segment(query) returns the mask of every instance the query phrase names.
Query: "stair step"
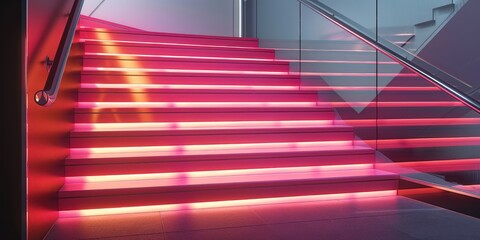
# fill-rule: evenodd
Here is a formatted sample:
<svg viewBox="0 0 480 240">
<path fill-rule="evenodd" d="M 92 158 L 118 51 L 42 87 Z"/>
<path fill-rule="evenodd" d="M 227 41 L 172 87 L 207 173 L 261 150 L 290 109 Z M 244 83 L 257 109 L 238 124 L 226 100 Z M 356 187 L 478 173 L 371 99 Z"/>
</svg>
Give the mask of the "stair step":
<svg viewBox="0 0 480 240">
<path fill-rule="evenodd" d="M 323 141 L 301 142 L 278 142 L 256 143 L 222 144 L 183 145 L 175 146 L 159 146 L 125 147 L 84 148 L 70 148 L 70 159 L 101 158 L 113 158 L 142 157 L 170 157 L 193 156 L 201 155 L 206 156 L 238 154 L 261 153 L 296 152 L 323 151 L 339 150 L 363 149 L 354 145 L 353 140 L 344 140 L 340 141 Z"/>
<path fill-rule="evenodd" d="M 265 108 L 261 107 L 253 108 L 236 108 L 225 107 L 221 108 L 144 108 L 107 108 L 103 109 L 85 108 L 79 108 L 75 109 L 75 122 L 80 123 L 119 123 L 167 121 L 170 122 L 183 122 L 187 121 L 194 122 L 201 122 L 210 121 L 214 122 L 223 121 L 261 121 L 274 119 L 279 121 L 286 120 L 332 120 L 334 117 L 333 109 L 324 107 L 308 108 L 280 107 L 276 108 Z"/>
<path fill-rule="evenodd" d="M 260 152 L 233 154 L 204 155 L 149 157 L 109 158 L 98 158 L 94 159 L 80 158 L 74 159 L 68 158 L 66 164 L 65 175 L 69 177 L 84 176 L 128 174 L 143 174 L 164 172 L 165 173 L 173 172 L 200 171 L 219 171 L 237 169 L 247 169 L 282 168 L 312 166 L 321 166 L 326 169 L 341 169 L 365 166 L 369 166 L 374 163 L 374 150 L 370 148 L 357 148 L 346 148 L 338 150 L 328 150 L 298 151 Z"/>
<path fill-rule="evenodd" d="M 66 184 L 59 192 L 60 201 L 59 206 L 61 210 L 122 207 L 197 202 L 263 198 L 325 194 L 366 191 L 379 191 L 397 189 L 398 175 L 376 170 L 371 169 L 367 170 L 335 171 L 324 172 L 310 171 L 296 173 L 278 174 L 256 174 L 241 176 L 209 177 L 190 178 L 187 173 L 170 179 L 108 182 L 71 184 Z"/>
<path fill-rule="evenodd" d="M 85 55 L 83 58 L 83 65 L 84 69 L 96 68 L 131 69 L 171 70 L 211 70 L 234 71 L 261 71 L 268 72 L 268 71 L 289 73 L 289 66 L 288 62 L 261 60 L 256 61 L 248 60 L 236 60 L 214 59 L 182 58 L 173 56 L 161 58 L 151 57 L 133 57 L 123 56 L 121 57 L 97 55 Z"/>
<path fill-rule="evenodd" d="M 282 85 L 262 85 L 230 84 L 181 84 L 168 84 L 146 83 L 88 83 L 80 83 L 80 91 L 87 92 L 87 89 L 103 89 L 103 91 L 107 91 L 109 89 L 122 89 L 126 92 L 128 90 L 132 92 L 143 90 L 163 89 L 165 90 L 169 89 L 178 90 L 198 90 L 196 89 L 205 90 L 234 90 L 255 91 L 259 90 L 266 91 L 294 91 L 298 92 L 307 91 L 326 91 L 324 92 L 333 91 L 337 92 L 346 91 L 353 91 L 357 92 L 361 91 L 390 92 L 407 95 L 410 93 L 416 94 L 420 92 L 423 94 L 430 92 L 442 92 L 444 94 L 439 88 L 435 87 L 390 87 L 390 86 L 377 89 L 375 86 L 314 86 Z"/>
<path fill-rule="evenodd" d="M 260 90 L 250 89 L 246 92 L 243 88 L 239 90 L 235 89 L 189 89 L 130 89 L 127 88 L 119 89 L 90 88 L 86 89 L 79 89 L 78 98 L 78 102 L 134 102 L 138 101 L 147 102 L 179 102 L 229 102 L 233 101 L 248 102 L 305 102 L 309 101 L 315 103 L 318 97 L 316 91 L 301 91 L 297 89 L 279 90 Z"/>
<path fill-rule="evenodd" d="M 210 122 L 147 122 L 125 123 L 98 123 L 94 124 L 76 123 L 74 129 L 73 133 L 104 132 L 115 132 L 119 131 L 123 132 L 150 131 L 188 130 L 208 130 L 231 129 L 272 129 L 295 128 L 327 127 L 333 126 L 333 120 L 296 120 L 285 121 L 273 120 L 271 121 L 228 121 L 220 122 L 222 121 Z"/>
<path fill-rule="evenodd" d="M 433 101 L 446 102 L 451 101 L 453 98 L 448 94 L 444 92 L 439 90 L 435 91 L 431 91 L 425 92 L 421 88 L 416 91 L 404 91 L 400 92 L 396 91 L 382 91 L 377 97 L 379 101 L 385 102 L 396 102 L 419 101 L 417 102 L 425 101 L 429 102 Z"/>
<path fill-rule="evenodd" d="M 148 56 L 161 58 L 162 56 L 193 57 L 217 58 L 236 59 L 267 60 L 273 60 L 275 57 L 275 51 L 272 49 L 250 48 L 242 49 L 244 48 L 226 47 L 220 48 L 216 47 L 204 46 L 166 45 L 152 44 L 144 43 L 144 44 L 113 42 L 109 42 L 85 41 L 84 48 L 86 55 L 104 55 L 113 54 L 117 56 L 127 55 L 128 56 L 134 57 Z"/>
<path fill-rule="evenodd" d="M 326 126 L 322 127 L 296 128 L 258 129 L 223 129 L 193 130 L 129 131 L 89 132 L 71 132 L 70 146 L 74 148 L 93 147 L 141 146 L 162 146 L 181 145 L 204 144 L 226 144 L 249 143 L 283 142 L 300 141 L 328 141 L 349 140 L 353 139 L 353 129 L 348 126 Z"/>
<path fill-rule="evenodd" d="M 80 41 L 92 40 L 113 42 L 130 43 L 141 44 L 145 43 L 163 45 L 184 45 L 224 47 L 253 48 L 258 48 L 258 40 L 250 38 L 242 38 L 218 36 L 195 35 L 187 34 L 166 33 L 150 32 L 141 31 L 143 32 L 120 30 L 93 29 L 86 28 L 78 30 L 77 34 Z"/>
<path fill-rule="evenodd" d="M 241 85 L 254 86 L 258 85 L 275 86 L 299 86 L 300 82 L 299 77 L 294 75 L 271 75 L 265 74 L 261 75 L 247 74 L 249 75 L 237 74 L 205 73 L 182 73 L 138 72 L 125 72 L 113 71 L 115 72 L 93 70 L 95 71 L 83 71 L 81 74 L 81 83 L 120 84 L 181 84 L 200 85 L 204 84 L 211 85 Z"/>
<path fill-rule="evenodd" d="M 192 109 L 198 108 L 202 109 L 223 108 L 237 109 L 254 108 L 287 108 L 285 107 L 294 108 L 315 108 L 318 106 L 327 106 L 327 103 L 307 102 L 236 102 L 234 98 L 229 102 L 78 102 L 78 108 L 80 109 L 84 108 L 105 109 L 156 109 L 179 108 L 187 108 Z M 401 105 L 401 103 L 395 103 L 395 105 Z M 337 105 L 342 105 L 342 103 L 338 103 Z M 435 105 L 432 103 L 428 105 Z M 440 103 L 439 101 L 434 103 Z"/>
<path fill-rule="evenodd" d="M 78 102 L 78 109 L 86 109 L 90 108 L 97 109 L 109 109 L 109 111 L 118 111 L 119 109 L 123 109 L 133 111 L 138 108 L 147 109 L 185 108 L 189 108 L 193 109 L 200 108 L 237 108 L 283 108 L 287 107 L 294 108 L 300 108 L 333 107 L 339 108 L 362 107 L 400 108 L 420 108 L 427 107 L 431 108 L 454 107 L 464 107 L 464 103 L 453 101 L 412 101 L 376 102 L 372 100 L 368 102 L 357 101 L 353 102 L 303 102 L 299 101 L 283 102 L 237 102 L 233 101 L 229 102 L 139 102 Z"/>
<path fill-rule="evenodd" d="M 76 35 L 84 49 L 78 101 L 74 114 L 74 129 L 70 135 L 70 155 L 65 161 L 65 184 L 59 192 L 60 216 L 122 212 L 152 211 L 160 206 L 242 202 L 302 198 L 332 198 L 336 196 L 370 196 L 396 193 L 399 175 L 374 169 L 375 151 L 363 141 L 356 140 L 353 127 L 335 121 L 334 107 L 350 109 L 351 103 L 322 101 L 318 93 L 334 95 L 339 91 L 353 91 L 362 94 L 366 91 L 376 91 L 371 83 L 371 79 L 402 79 L 417 78 L 416 74 L 404 72 L 394 63 L 388 60 L 380 63 L 385 72 L 378 74 L 368 68 L 374 63 L 364 59 L 374 53 L 369 49 L 361 49 L 359 59 L 305 58 L 304 67 L 313 67 L 302 76 L 289 70 L 299 61 L 275 60 L 275 50 L 258 48 L 258 39 L 146 32 L 133 30 L 113 30 L 81 28 Z M 401 108 L 405 102 L 416 107 L 453 106 L 449 101 L 420 102 L 419 101 L 379 102 L 386 108 Z M 402 85 L 390 88 L 384 92 L 400 91 L 416 93 L 423 90 L 433 93 L 432 86 Z M 372 111 L 373 102 L 360 102 L 352 104 L 367 107 L 366 112 Z M 343 47 L 351 43 L 329 43 L 325 47 L 330 44 Z M 344 53 L 358 52 L 342 48 L 337 51 Z M 334 52 L 323 48 L 324 53 Z"/>
</svg>

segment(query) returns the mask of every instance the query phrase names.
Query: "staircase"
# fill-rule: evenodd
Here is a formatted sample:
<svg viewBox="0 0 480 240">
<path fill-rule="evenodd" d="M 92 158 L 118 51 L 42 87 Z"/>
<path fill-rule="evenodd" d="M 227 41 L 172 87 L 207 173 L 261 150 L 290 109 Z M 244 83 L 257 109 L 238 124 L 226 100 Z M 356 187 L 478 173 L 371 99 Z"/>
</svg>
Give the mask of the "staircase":
<svg viewBox="0 0 480 240">
<path fill-rule="evenodd" d="M 81 73 L 81 86 L 78 92 L 78 106 L 75 110 L 75 127 L 71 134 L 70 154 L 65 163 L 65 184 L 59 192 L 60 217 L 82 216 L 257 204 L 351 198 L 388 196 L 396 194 L 398 175 L 374 169 L 374 149 L 356 140 L 352 127 L 335 121 L 332 103 L 320 101 L 315 89 L 302 89 L 298 75 L 289 73 L 289 62 L 276 60 L 274 50 L 259 48 L 256 39 L 145 32 L 141 31 L 83 27 L 78 30 L 77 38 L 83 49 L 83 69 Z"/>
</svg>

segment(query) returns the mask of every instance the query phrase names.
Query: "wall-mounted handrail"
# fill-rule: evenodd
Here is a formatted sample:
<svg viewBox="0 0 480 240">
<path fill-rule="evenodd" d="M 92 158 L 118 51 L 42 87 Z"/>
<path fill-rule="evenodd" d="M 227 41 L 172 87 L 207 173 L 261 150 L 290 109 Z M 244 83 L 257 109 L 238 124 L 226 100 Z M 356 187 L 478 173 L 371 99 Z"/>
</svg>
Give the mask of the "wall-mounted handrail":
<svg viewBox="0 0 480 240">
<path fill-rule="evenodd" d="M 67 60 L 74 37 L 77 25 L 80 15 L 84 1 L 85 0 L 75 0 L 73 4 L 72 9 L 70 13 L 61 39 L 54 58 L 53 60 L 53 64 L 50 69 L 47 80 L 43 89 L 36 92 L 34 96 L 34 101 L 38 104 L 42 106 L 49 106 L 55 101 L 57 96 Z"/>
<path fill-rule="evenodd" d="M 384 39 L 371 32 L 371 31 L 349 19 L 326 5 L 317 1 L 309 0 L 298 0 L 298 1 L 324 17 L 333 23 L 352 34 L 372 47 L 393 59 L 437 86 L 470 108 L 480 113 L 480 102 L 460 90 L 455 86 L 450 83 L 454 82 L 465 87 L 471 87 L 471 86 L 441 70 L 415 55 Z M 452 81 L 448 82 L 441 78 L 448 78 Z M 435 69 L 430 71 L 426 69 Z"/>
</svg>

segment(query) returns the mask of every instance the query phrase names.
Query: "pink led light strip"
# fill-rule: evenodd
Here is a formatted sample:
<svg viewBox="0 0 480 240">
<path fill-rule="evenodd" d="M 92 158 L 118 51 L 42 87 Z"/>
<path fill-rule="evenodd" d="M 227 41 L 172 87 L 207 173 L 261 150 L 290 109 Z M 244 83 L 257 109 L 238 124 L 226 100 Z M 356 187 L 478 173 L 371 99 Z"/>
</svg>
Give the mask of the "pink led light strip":
<svg viewBox="0 0 480 240">
<path fill-rule="evenodd" d="M 177 90 L 185 89 L 218 90 L 280 90 L 299 90 L 299 86 L 271 86 L 249 85 L 214 85 L 200 84 L 196 85 L 192 84 L 136 84 L 132 83 L 118 84 L 87 83 L 82 83 L 81 88 L 95 89 L 99 88 L 112 89 L 172 89 Z"/>
<path fill-rule="evenodd" d="M 320 90 L 345 91 L 376 91 L 377 87 L 361 86 L 292 86 L 258 85 L 226 85 L 194 84 L 149 84 L 127 83 L 81 83 L 81 88 L 90 89 L 104 88 L 105 89 L 203 89 L 226 90 L 302 90 L 313 90 L 311 91 Z M 380 91 L 440 91 L 440 89 L 436 87 L 382 87 Z"/>
<path fill-rule="evenodd" d="M 156 45 L 175 46 L 179 46 L 202 47 L 221 48 L 242 49 L 260 49 L 257 47 L 248 47 L 240 46 L 220 45 L 198 44 L 179 43 L 161 42 L 136 41 L 121 40 L 107 39 L 109 40 L 101 39 L 97 39 L 83 38 L 78 40 L 81 42 L 99 42 L 103 43 L 108 40 L 108 43 L 119 43 L 140 44 Z"/>
<path fill-rule="evenodd" d="M 252 108 L 263 107 L 267 108 L 274 107 L 316 107 L 318 103 L 314 102 L 78 102 L 78 107 L 81 108 Z"/>
<path fill-rule="evenodd" d="M 233 46 L 234 45 L 221 45 L 199 44 L 176 43 L 164 42 L 159 42 L 137 41 L 120 40 L 110 39 L 107 40 L 103 39 L 99 39 L 83 38 L 78 40 L 81 42 L 99 42 L 104 43 L 106 40 L 110 44 L 114 43 L 117 44 L 121 43 L 134 44 L 159 45 L 172 46 L 200 47 L 222 48 L 239 49 L 260 49 L 257 47 Z M 301 50 L 304 50 L 322 52 L 357 52 L 374 53 L 374 50 L 360 49 L 312 49 L 314 48 L 309 49 L 305 48 Z M 299 49 L 293 48 L 275 48 L 275 50 L 284 50 L 299 51 Z M 270 49 L 268 48 L 261 48 L 264 49 Z"/>
<path fill-rule="evenodd" d="M 345 64 L 374 64 L 395 65 L 399 64 L 396 62 L 390 62 L 382 61 L 378 62 L 372 61 L 350 61 L 346 60 L 342 61 L 338 60 L 289 60 L 285 59 L 263 58 L 235 57 L 227 57 L 205 56 L 191 56 L 177 55 L 145 54 L 138 54 L 116 53 L 94 53 L 88 52 L 84 55 L 97 56 L 103 56 L 124 57 L 133 58 L 144 57 L 148 58 L 183 59 L 192 59 L 215 60 L 237 60 L 258 61 L 281 62 L 290 62 L 313 63 L 320 63 Z"/>
<path fill-rule="evenodd" d="M 480 146 L 480 137 L 448 137 L 446 138 L 420 138 L 398 139 L 381 139 L 376 141 L 374 140 L 366 140 L 365 142 L 373 145 L 377 144 L 378 148 L 382 149 L 391 148 L 411 148 L 434 147 L 439 147 L 462 146 Z"/>
<path fill-rule="evenodd" d="M 345 124 L 350 125 L 357 127 L 366 126 L 364 127 L 374 126 L 378 124 L 380 126 L 431 126 L 436 125 L 434 126 L 445 125 L 473 125 L 480 124 L 480 118 L 424 118 L 420 119 L 381 119 L 377 120 L 373 119 L 349 120 L 342 120 L 341 122 Z"/>
<path fill-rule="evenodd" d="M 288 142 L 266 143 L 231 144 L 219 144 L 197 145 L 169 146 L 155 146 L 117 147 L 95 148 L 70 148 L 70 156 L 73 158 L 88 158 L 121 157 L 175 156 L 190 155 L 207 154 L 211 155 L 243 153 L 259 153 L 297 151 L 328 150 L 339 150 L 354 149 L 353 141 L 331 141 L 309 142 Z"/>
<path fill-rule="evenodd" d="M 287 121 L 234 121 L 212 122 L 149 122 L 127 123 L 76 123 L 74 130 L 79 131 L 105 132 L 116 131 L 143 131 L 166 130 L 183 130 L 206 129 L 242 129 L 287 128 L 291 127 L 300 128 L 304 128 L 328 126 L 333 126 L 333 120 L 289 120 Z"/>
<path fill-rule="evenodd" d="M 184 69 L 168 69 L 146 68 L 131 68 L 99 67 L 84 67 L 83 70 L 86 71 L 101 71 L 124 72 L 144 72 L 167 73 L 193 73 L 216 74 L 234 74 L 257 75 L 290 75 L 290 73 L 285 71 L 277 72 L 279 71 L 249 71 L 227 70 L 218 70 Z"/>
<path fill-rule="evenodd" d="M 65 184 L 82 183 L 108 182 L 117 181 L 128 181 L 151 180 L 186 178 L 224 177 L 243 176 L 249 176 L 254 177 L 260 175 L 288 174 L 293 173 L 306 173 L 311 172 L 318 173 L 335 171 L 358 170 L 373 169 L 373 164 L 348 164 L 346 165 L 335 165 L 317 166 L 295 167 L 273 168 L 248 169 L 230 170 L 205 171 L 189 172 L 156 173 L 142 174 L 107 175 L 91 176 L 65 177 Z"/>
<path fill-rule="evenodd" d="M 98 109 L 103 108 L 226 108 L 262 108 L 291 107 L 307 107 L 305 108 L 314 107 L 376 107 L 374 102 L 78 102 L 78 108 L 94 108 Z M 458 107 L 465 106 L 463 103 L 450 101 L 410 101 L 408 102 L 379 102 L 377 107 Z"/>
<path fill-rule="evenodd" d="M 212 60 L 240 60 L 245 61 L 243 60 L 254 61 L 266 61 L 273 62 L 277 61 L 276 59 L 268 58 L 252 58 L 244 57 L 246 58 L 234 57 L 236 58 L 230 57 L 220 57 L 198 56 L 194 56 L 172 55 L 164 55 L 142 54 L 135 54 L 115 53 L 85 53 L 85 55 L 96 56 L 94 55 L 103 56 L 125 57 L 131 58 L 144 57 L 152 58 L 179 59 L 191 59 Z"/>
<path fill-rule="evenodd" d="M 92 209 L 70 210 L 59 211 L 59 217 L 63 218 L 72 217 L 79 217 L 105 215 L 137 213 L 164 211 L 189 210 L 210 208 L 233 207 L 238 206 L 261 205 L 295 203 L 316 201 L 343 200 L 367 198 L 389 197 L 397 195 L 397 190 L 385 190 L 383 191 L 361 192 L 344 193 L 317 195 L 298 196 L 290 197 L 264 198 L 256 199 L 233 200 L 223 201 L 203 202 L 159 205 L 111 208 Z"/>
</svg>

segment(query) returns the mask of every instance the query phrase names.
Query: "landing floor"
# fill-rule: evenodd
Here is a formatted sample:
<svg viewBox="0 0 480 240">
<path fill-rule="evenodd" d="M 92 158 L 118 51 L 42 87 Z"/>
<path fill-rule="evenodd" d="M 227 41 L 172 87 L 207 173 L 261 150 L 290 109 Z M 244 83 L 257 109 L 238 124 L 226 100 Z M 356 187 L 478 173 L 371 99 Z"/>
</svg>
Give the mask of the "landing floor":
<svg viewBox="0 0 480 240">
<path fill-rule="evenodd" d="M 46 238 L 47 240 L 68 239 L 112 239 L 125 240 L 129 239 L 138 240 L 155 239 L 178 240 L 208 240 L 212 239 L 233 240 L 302 240 L 317 239 L 340 240 L 347 239 L 364 240 L 384 240 L 480 240 L 480 219 L 470 217 L 403 197 L 385 197 L 368 199 L 296 203 L 210 209 L 184 210 L 177 211 L 78 218 L 65 218 L 58 221 Z"/>
</svg>

